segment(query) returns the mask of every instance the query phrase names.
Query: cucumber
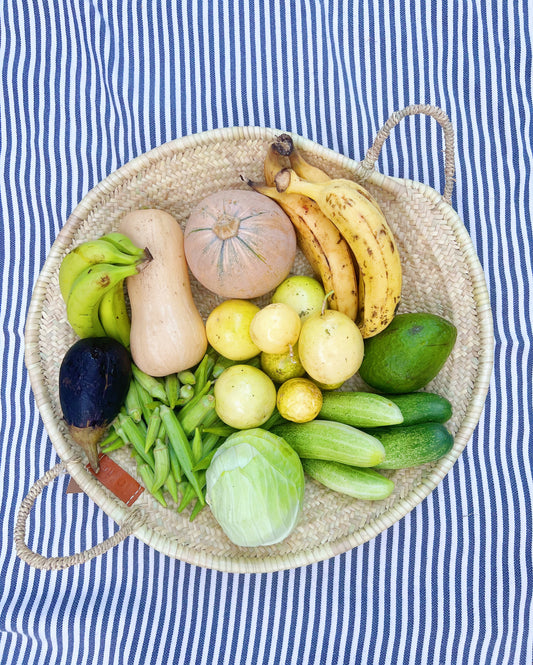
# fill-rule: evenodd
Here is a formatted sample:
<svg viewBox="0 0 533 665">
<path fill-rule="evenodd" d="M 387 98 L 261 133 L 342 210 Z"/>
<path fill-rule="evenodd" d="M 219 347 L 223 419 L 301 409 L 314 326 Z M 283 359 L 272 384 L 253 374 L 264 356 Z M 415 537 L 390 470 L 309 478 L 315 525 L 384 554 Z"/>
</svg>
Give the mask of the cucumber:
<svg viewBox="0 0 533 665">
<path fill-rule="evenodd" d="M 395 403 L 400 409 L 403 416 L 403 421 L 402 425 L 409 425 L 426 422 L 433 422 L 444 423 L 452 417 L 452 405 L 447 399 L 435 393 L 416 392 L 399 395 L 385 395 L 383 396 Z"/>
<path fill-rule="evenodd" d="M 383 446 L 375 436 L 345 424 L 337 422 L 316 419 L 305 423 L 287 423 L 273 427 L 271 431 L 284 439 L 293 448 L 300 458 L 333 461 L 360 467 L 372 467 L 385 459 L 385 451 Z"/>
<path fill-rule="evenodd" d="M 387 498 L 392 492 L 394 488 L 394 482 L 372 469 L 363 469 L 335 462 L 312 459 L 302 459 L 302 465 L 305 473 L 316 481 L 332 490 L 345 494 L 358 499 L 369 500 L 379 500 Z"/>
<path fill-rule="evenodd" d="M 444 425 L 440 423 L 421 423 L 407 426 L 402 425 L 372 429 L 372 434 L 380 440 L 385 450 L 385 460 L 375 465 L 375 468 L 386 469 L 399 469 L 412 467 L 439 460 L 453 448 L 454 438 Z"/>
<path fill-rule="evenodd" d="M 347 391 L 324 391 L 323 396 L 323 404 L 318 417 L 322 419 L 340 422 L 355 427 L 372 427 L 399 424 L 403 422 L 403 416 L 401 410 L 392 400 L 387 397 L 367 392 Z"/>
</svg>

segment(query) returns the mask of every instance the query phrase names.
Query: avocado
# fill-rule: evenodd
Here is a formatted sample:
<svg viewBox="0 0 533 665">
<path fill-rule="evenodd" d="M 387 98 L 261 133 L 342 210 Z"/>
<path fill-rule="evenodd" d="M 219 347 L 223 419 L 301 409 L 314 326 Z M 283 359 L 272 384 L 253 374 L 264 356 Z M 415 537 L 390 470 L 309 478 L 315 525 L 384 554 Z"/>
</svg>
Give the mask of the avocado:
<svg viewBox="0 0 533 665">
<path fill-rule="evenodd" d="M 360 377 L 370 386 L 381 392 L 396 394 L 412 392 L 423 388 L 439 373 L 451 352 L 456 341 L 457 331 L 455 326 L 444 318 L 434 314 L 421 312 L 396 315 L 387 328 L 375 336 L 365 339 L 364 357 L 359 372 Z"/>
</svg>

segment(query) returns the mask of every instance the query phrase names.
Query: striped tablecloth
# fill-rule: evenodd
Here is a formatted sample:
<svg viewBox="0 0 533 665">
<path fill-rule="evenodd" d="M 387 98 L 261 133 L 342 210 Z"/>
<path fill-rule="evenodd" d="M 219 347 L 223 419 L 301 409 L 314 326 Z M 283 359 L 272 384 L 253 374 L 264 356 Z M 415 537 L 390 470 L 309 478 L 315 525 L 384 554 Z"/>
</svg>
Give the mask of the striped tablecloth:
<svg viewBox="0 0 533 665">
<path fill-rule="evenodd" d="M 251 1 L 132 0 L 5 0 L 0 11 L 0 207 L 3 241 L 0 317 L 2 321 L 0 611 L 0 660 L 2 664 L 263 663 L 279 664 L 410 663 L 530 665 L 533 661 L 532 471 L 530 419 L 532 411 L 531 304 L 532 87 L 531 2 L 360 0 Z M 484 269 L 493 308 L 496 343 L 494 374 L 482 419 L 463 455 L 437 489 L 407 516 L 367 544 L 321 563 L 274 574 L 227 574 L 199 568 L 165 557 L 132 537 L 89 563 L 58 572 L 43 572 L 23 564 L 14 553 L 13 530 L 18 508 L 33 482 L 59 461 L 40 420 L 24 365 L 24 324 L 32 289 L 56 235 L 75 206 L 96 183 L 135 156 L 172 139 L 212 128 L 253 125 L 295 132 L 359 161 L 390 113 L 413 103 L 433 103 L 446 110 L 456 130 L 456 177 L 453 204 L 468 229 Z M 83 550 L 113 534 L 117 527 L 86 495 L 64 496 L 68 478 L 63 476 L 44 492 L 30 518 L 28 542 L 36 550 L 53 556 Z M 439 129 L 427 118 L 412 118 L 394 130 L 378 161 L 382 173 L 419 180 L 443 191 Z"/>
</svg>

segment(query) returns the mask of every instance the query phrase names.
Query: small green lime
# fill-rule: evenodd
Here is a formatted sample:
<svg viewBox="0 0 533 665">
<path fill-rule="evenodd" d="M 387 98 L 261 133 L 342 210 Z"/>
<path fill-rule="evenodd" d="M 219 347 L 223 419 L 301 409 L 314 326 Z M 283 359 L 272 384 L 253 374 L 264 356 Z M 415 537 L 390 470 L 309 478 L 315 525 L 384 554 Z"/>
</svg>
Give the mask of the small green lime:
<svg viewBox="0 0 533 665">
<path fill-rule="evenodd" d="M 261 353 L 260 357 L 262 370 L 276 383 L 282 383 L 292 378 L 302 377 L 305 373 L 305 370 L 301 364 L 298 351 L 298 344 L 295 344 L 290 352 L 278 354 Z"/>
</svg>

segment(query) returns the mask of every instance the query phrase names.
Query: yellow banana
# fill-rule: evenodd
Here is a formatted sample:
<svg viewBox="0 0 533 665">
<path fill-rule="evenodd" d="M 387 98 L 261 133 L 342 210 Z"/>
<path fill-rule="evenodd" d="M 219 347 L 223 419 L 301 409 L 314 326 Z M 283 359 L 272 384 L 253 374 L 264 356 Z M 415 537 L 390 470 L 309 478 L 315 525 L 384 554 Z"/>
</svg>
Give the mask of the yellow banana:
<svg viewBox="0 0 533 665">
<path fill-rule="evenodd" d="M 336 226 L 352 250 L 359 268 L 359 279 L 363 296 L 357 321 L 362 334 L 366 338 L 374 336 L 386 327 L 392 320 L 400 300 L 402 283 L 402 271 L 399 253 L 393 234 L 378 204 L 368 191 L 356 182 L 344 179 L 333 179 L 319 183 L 313 183 L 301 178 L 291 169 L 285 169 L 276 175 L 276 187 L 278 191 L 296 194 L 302 194 L 316 201 L 322 211 Z"/>
<path fill-rule="evenodd" d="M 67 302 L 69 294 L 75 280 L 84 270 L 93 265 L 100 263 L 123 265 L 131 265 L 144 259 L 144 253 L 143 249 L 139 255 L 131 255 L 120 250 L 117 246 L 106 240 L 103 237 L 96 240 L 87 241 L 82 243 L 69 252 L 62 261 L 59 272 L 59 284 L 61 293 L 65 302 Z"/>
<path fill-rule="evenodd" d="M 356 269 L 349 247 L 331 221 L 325 217 L 316 202 L 302 195 L 291 195 L 277 191 L 275 187 L 260 188 L 256 183 L 250 183 L 254 188 L 278 202 L 292 221 L 300 248 L 316 274 L 320 277 L 326 292 L 334 292 L 329 301 L 331 308 L 340 311 L 355 320 L 358 310 L 358 290 Z M 269 146 L 264 163 L 264 172 L 267 185 L 274 185 L 277 173 L 284 168 L 283 157 L 289 156 L 296 150 L 290 135 L 282 134 Z"/>
<path fill-rule="evenodd" d="M 99 306 L 104 295 L 127 277 L 138 273 L 138 268 L 136 264 L 121 266 L 104 263 L 99 263 L 86 269 L 74 280 L 67 302 L 67 318 L 75 333 L 81 338 L 106 336 L 106 332 L 100 321 L 99 314 Z"/>
<path fill-rule="evenodd" d="M 328 303 L 331 308 L 342 312 L 355 321 L 358 312 L 357 277 L 349 247 L 335 226 L 322 212 L 314 201 L 303 195 L 282 193 L 278 192 L 276 188 L 250 182 L 249 184 L 257 191 L 275 200 L 289 217 L 295 229 L 299 246 L 315 272 L 320 278 L 327 293 L 334 291 Z"/>
<path fill-rule="evenodd" d="M 271 143 L 268 148 L 264 163 L 264 171 L 265 181 L 268 186 L 274 186 L 277 173 L 287 166 L 283 162 L 282 156 L 276 148 L 277 143 Z"/>
<path fill-rule="evenodd" d="M 281 134 L 276 139 L 269 147 L 265 163 L 265 180 L 268 185 L 274 185 L 274 177 L 284 166 L 282 162 L 282 157 L 288 158 L 291 168 L 296 172 L 298 176 L 310 182 L 323 182 L 329 180 L 330 176 L 324 171 L 318 167 L 307 162 L 289 134 Z"/>
<path fill-rule="evenodd" d="M 331 179 L 327 173 L 318 167 L 307 162 L 297 147 L 293 145 L 293 148 L 289 155 L 289 160 L 292 168 L 298 176 L 310 182 L 317 183 L 326 182 Z"/>
<path fill-rule="evenodd" d="M 126 303 L 124 289 L 124 279 L 115 285 L 111 290 L 105 292 L 100 302 L 98 311 L 101 324 L 107 337 L 110 337 L 118 341 L 129 349 L 131 325 Z"/>
</svg>

